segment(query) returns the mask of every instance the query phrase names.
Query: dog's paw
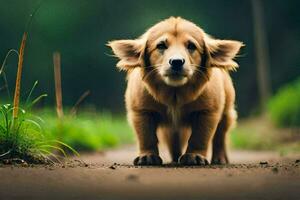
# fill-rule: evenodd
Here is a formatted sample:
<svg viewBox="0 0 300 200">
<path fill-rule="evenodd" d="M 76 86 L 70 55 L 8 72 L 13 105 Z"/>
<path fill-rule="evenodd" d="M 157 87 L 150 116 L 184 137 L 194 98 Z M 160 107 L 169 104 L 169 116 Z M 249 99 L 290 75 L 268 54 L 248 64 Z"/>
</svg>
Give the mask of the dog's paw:
<svg viewBox="0 0 300 200">
<path fill-rule="evenodd" d="M 147 155 L 142 155 L 137 157 L 136 159 L 135 157 L 133 164 L 134 162 L 134 165 L 146 166 L 155 165 L 162 165 L 162 160 L 158 155 L 152 154 L 145 154 Z"/>
<path fill-rule="evenodd" d="M 228 159 L 226 157 L 222 156 L 217 156 L 219 157 L 213 157 L 211 161 L 211 164 L 214 165 L 222 165 L 229 164 Z"/>
<path fill-rule="evenodd" d="M 199 154 L 191 153 L 187 153 L 183 155 L 179 158 L 179 163 L 182 165 L 208 165 L 209 163 L 207 159 L 201 155 Z"/>
</svg>

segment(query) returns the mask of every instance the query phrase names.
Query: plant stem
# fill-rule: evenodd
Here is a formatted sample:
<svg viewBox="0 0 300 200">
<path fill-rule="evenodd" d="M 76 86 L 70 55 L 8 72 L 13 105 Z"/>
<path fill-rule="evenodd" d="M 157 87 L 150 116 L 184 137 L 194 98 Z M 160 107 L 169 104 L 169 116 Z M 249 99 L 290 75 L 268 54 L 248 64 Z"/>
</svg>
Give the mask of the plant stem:
<svg viewBox="0 0 300 200">
<path fill-rule="evenodd" d="M 13 109 L 13 119 L 19 118 L 18 117 L 19 104 L 20 96 L 21 81 L 22 73 L 23 64 L 24 54 L 24 50 L 26 45 L 27 33 L 28 32 L 24 32 L 22 39 L 22 40 L 19 52 L 19 58 L 18 63 L 17 76 L 16 80 L 14 96 Z"/>
<path fill-rule="evenodd" d="M 53 55 L 54 71 L 55 86 L 56 102 L 57 106 L 56 108 L 58 117 L 60 120 L 64 116 L 63 111 L 62 96 L 61 79 L 61 57 L 59 52 L 55 52 Z"/>
<path fill-rule="evenodd" d="M 72 108 L 70 112 L 71 115 L 75 116 L 77 112 L 78 108 L 78 107 L 83 100 L 90 94 L 90 90 L 88 90 L 84 92 L 80 97 Z"/>
</svg>

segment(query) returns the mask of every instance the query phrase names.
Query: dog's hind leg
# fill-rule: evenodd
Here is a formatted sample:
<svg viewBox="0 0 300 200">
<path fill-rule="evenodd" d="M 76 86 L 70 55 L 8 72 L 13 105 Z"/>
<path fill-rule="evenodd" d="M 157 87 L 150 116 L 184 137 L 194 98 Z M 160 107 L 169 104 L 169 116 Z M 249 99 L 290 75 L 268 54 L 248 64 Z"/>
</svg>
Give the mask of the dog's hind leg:
<svg viewBox="0 0 300 200">
<path fill-rule="evenodd" d="M 227 147 L 226 138 L 227 134 L 234 123 L 235 125 L 236 117 L 236 112 L 233 108 L 231 111 L 224 113 L 219 123 L 213 139 L 213 153 L 212 157 L 211 164 L 228 164 L 229 162 L 228 156 L 227 153 Z"/>
</svg>

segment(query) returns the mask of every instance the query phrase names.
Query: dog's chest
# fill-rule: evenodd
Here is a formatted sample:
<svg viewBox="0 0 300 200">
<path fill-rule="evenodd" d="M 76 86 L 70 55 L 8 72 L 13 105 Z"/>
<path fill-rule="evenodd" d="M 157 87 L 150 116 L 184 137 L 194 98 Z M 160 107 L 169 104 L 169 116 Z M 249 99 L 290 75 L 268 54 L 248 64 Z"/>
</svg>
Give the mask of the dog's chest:
<svg viewBox="0 0 300 200">
<path fill-rule="evenodd" d="M 182 111 L 180 107 L 176 106 L 170 106 L 167 108 L 167 112 L 168 120 L 171 126 L 173 126 L 175 128 L 179 126 L 181 122 L 182 118 Z"/>
</svg>

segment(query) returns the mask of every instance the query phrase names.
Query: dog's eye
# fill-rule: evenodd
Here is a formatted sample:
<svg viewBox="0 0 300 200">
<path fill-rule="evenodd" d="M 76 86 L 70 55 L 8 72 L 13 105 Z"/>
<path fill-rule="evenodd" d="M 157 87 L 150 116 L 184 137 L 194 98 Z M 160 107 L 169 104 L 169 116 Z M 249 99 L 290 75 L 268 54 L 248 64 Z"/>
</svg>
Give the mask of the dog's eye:
<svg viewBox="0 0 300 200">
<path fill-rule="evenodd" d="M 188 50 L 192 52 L 196 50 L 196 48 L 197 48 L 195 44 L 191 42 L 188 42 L 187 47 Z"/>
<path fill-rule="evenodd" d="M 156 48 L 160 50 L 164 50 L 168 48 L 165 42 L 161 42 L 157 44 Z"/>
</svg>

